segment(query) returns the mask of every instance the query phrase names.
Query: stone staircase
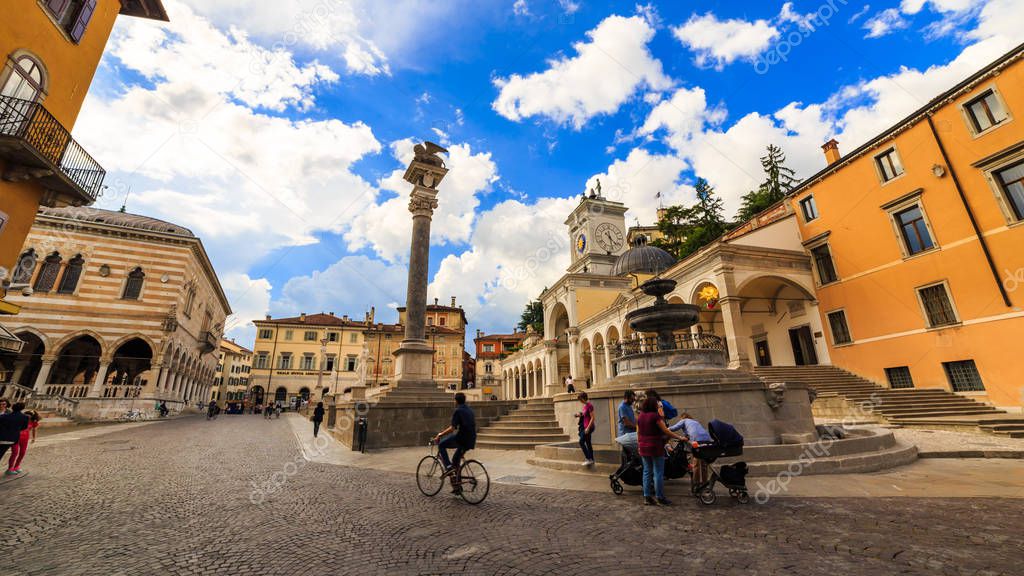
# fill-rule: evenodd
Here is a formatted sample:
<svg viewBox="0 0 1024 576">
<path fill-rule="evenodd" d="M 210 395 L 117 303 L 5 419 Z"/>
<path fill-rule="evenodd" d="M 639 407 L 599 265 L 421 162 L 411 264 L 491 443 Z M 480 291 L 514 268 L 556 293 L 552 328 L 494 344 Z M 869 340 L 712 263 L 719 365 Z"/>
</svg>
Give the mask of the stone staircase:
<svg viewBox="0 0 1024 576">
<path fill-rule="evenodd" d="M 1005 412 L 967 397 L 939 389 L 917 388 L 895 389 L 886 388 L 834 366 L 820 365 L 816 366 L 793 366 L 759 367 L 753 369 L 754 374 L 768 382 L 801 382 L 815 389 L 820 398 L 839 396 L 854 404 L 868 403 L 873 409 L 872 413 L 890 424 L 908 426 L 928 426 L 958 428 L 970 428 L 1014 438 L 1024 437 L 1024 418 L 1009 416 Z"/>
<path fill-rule="evenodd" d="M 370 401 L 388 404 L 431 403 L 441 403 L 454 405 L 453 394 L 444 391 L 431 381 L 405 381 L 399 386 L 393 385 Z"/>
<path fill-rule="evenodd" d="M 569 436 L 562 430 L 555 417 L 553 400 L 549 398 L 529 399 L 515 410 L 497 419 L 492 423 L 480 429 L 477 436 L 477 448 L 516 450 L 533 450 L 537 445 L 569 441 Z"/>
</svg>

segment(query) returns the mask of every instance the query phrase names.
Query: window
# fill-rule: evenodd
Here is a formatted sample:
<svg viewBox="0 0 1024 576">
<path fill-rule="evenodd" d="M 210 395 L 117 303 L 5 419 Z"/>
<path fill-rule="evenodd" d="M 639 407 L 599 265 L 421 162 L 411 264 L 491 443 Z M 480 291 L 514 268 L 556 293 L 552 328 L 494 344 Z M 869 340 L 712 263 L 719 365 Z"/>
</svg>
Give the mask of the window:
<svg viewBox="0 0 1024 576">
<path fill-rule="evenodd" d="M 958 321 L 949 296 L 945 282 L 932 285 L 918 289 L 918 295 L 926 316 L 929 327 L 938 327 L 956 324 Z"/>
<path fill-rule="evenodd" d="M 304 341 L 315 341 L 317 338 L 317 332 L 315 331 L 305 331 L 304 334 Z"/>
<path fill-rule="evenodd" d="M 45 259 L 38 276 L 33 287 L 34 292 L 46 293 L 52 290 L 61 267 L 62 260 L 58 252 L 54 252 Z"/>
<path fill-rule="evenodd" d="M 12 278 L 12 284 L 30 284 L 38 259 L 33 249 L 29 249 L 20 256 L 15 268 Z"/>
<path fill-rule="evenodd" d="M 285 333 L 284 339 L 287 340 L 292 340 L 293 338 L 293 330 L 286 330 Z"/>
<path fill-rule="evenodd" d="M 485 373 L 488 374 L 492 374 L 493 370 L 492 364 L 490 363 L 486 363 L 485 366 Z"/>
<path fill-rule="evenodd" d="M 934 244 L 922 211 L 920 205 L 914 205 L 893 215 L 899 229 L 906 255 L 914 255 L 933 248 Z"/>
<path fill-rule="evenodd" d="M 328 342 L 337 342 L 338 340 L 338 333 L 336 332 L 328 332 L 327 337 Z"/>
<path fill-rule="evenodd" d="M 138 300 L 140 297 L 145 275 L 141 268 L 142 267 L 135 267 L 128 275 L 123 294 L 123 299 L 132 300 Z"/>
<path fill-rule="evenodd" d="M 330 372 L 334 370 L 335 366 L 335 356 L 331 355 L 327 357 L 324 370 Z"/>
<path fill-rule="evenodd" d="M 956 392 L 984 391 L 985 389 L 974 360 L 963 360 L 965 361 L 944 362 L 943 366 L 952 390 Z"/>
<path fill-rule="evenodd" d="M 279 359 L 279 364 L 278 369 L 283 370 L 287 370 L 291 368 L 291 353 L 283 353 Z"/>
<path fill-rule="evenodd" d="M 354 372 L 356 369 L 357 357 L 352 355 L 347 355 L 345 362 L 345 371 L 350 372 Z"/>
<path fill-rule="evenodd" d="M 356 332 L 351 332 L 350 335 L 350 343 L 358 343 L 358 333 Z"/>
<path fill-rule="evenodd" d="M 438 324 L 441 326 L 445 326 L 446 324 L 446 318 L 443 316 L 442 316 L 438 318 Z"/>
<path fill-rule="evenodd" d="M 81 275 L 84 263 L 84 259 L 80 255 L 76 255 L 73 259 L 69 261 L 65 269 L 58 289 L 58 293 L 63 294 L 74 294 Z"/>
<path fill-rule="evenodd" d="M 995 178 L 1005 197 L 1006 201 L 1014 219 L 1018 221 L 1024 220 L 1024 160 L 1013 165 L 995 172 Z"/>
<path fill-rule="evenodd" d="M 10 73 L 0 90 L 0 95 L 36 102 L 44 91 L 44 74 L 40 63 L 32 57 L 27 55 L 20 55 L 13 58 L 10 68 Z"/>
<path fill-rule="evenodd" d="M 78 43 L 82 38 L 95 11 L 97 0 L 46 0 L 45 6 L 59 25 L 70 37 L 73 42 Z"/>
<path fill-rule="evenodd" d="M 818 218 L 819 215 L 817 209 L 815 200 L 813 195 L 811 195 L 799 202 L 805 221 L 809 222 Z"/>
<path fill-rule="evenodd" d="M 426 318 L 426 325 L 431 326 L 434 324 L 434 320 L 432 316 Z"/>
<path fill-rule="evenodd" d="M 483 352 L 494 352 L 494 344 L 483 344 Z"/>
<path fill-rule="evenodd" d="M 903 174 L 904 172 L 901 162 L 895 148 L 891 148 L 875 157 L 876 164 L 883 182 L 887 182 Z"/>
<path fill-rule="evenodd" d="M 984 92 L 976 98 L 968 102 L 964 107 L 971 121 L 972 127 L 976 134 L 983 132 L 1007 119 L 1007 115 L 1002 103 L 994 90 L 990 89 Z"/>
<path fill-rule="evenodd" d="M 269 329 L 261 329 L 259 332 L 259 338 L 262 339 L 271 339 L 273 336 L 273 331 Z"/>
<path fill-rule="evenodd" d="M 314 370 L 314 356 L 311 354 L 306 354 L 302 357 L 301 366 L 301 370 Z"/>
<path fill-rule="evenodd" d="M 853 342 L 847 322 L 844 310 L 838 310 L 827 314 L 833 340 L 833 345 L 837 346 L 840 345 L 849 344 Z"/>
<path fill-rule="evenodd" d="M 194 288 L 190 283 L 186 288 L 185 300 L 184 305 L 184 312 L 185 316 L 190 318 L 193 310 L 194 301 L 196 293 Z"/>
<path fill-rule="evenodd" d="M 836 272 L 828 244 L 823 244 L 811 249 L 811 253 L 816 267 L 820 284 L 823 285 L 829 284 L 838 280 Z"/>
<path fill-rule="evenodd" d="M 914 387 L 909 367 L 905 366 L 885 368 L 886 377 L 891 388 L 894 389 L 913 388 Z"/>
<path fill-rule="evenodd" d="M 268 354 L 265 352 L 261 352 L 256 355 L 255 361 L 255 369 L 267 369 L 268 365 Z"/>
</svg>

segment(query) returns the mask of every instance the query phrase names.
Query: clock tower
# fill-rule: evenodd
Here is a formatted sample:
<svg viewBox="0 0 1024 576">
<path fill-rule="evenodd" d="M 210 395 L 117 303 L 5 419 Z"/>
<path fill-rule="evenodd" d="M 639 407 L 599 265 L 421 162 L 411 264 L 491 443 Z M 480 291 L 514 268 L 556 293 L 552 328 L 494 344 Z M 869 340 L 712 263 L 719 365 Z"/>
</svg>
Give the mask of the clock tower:
<svg viewBox="0 0 1024 576">
<path fill-rule="evenodd" d="M 571 262 L 567 272 L 571 274 L 587 273 L 602 275 L 608 275 L 618 256 L 627 249 L 626 241 L 625 213 L 628 209 L 624 204 L 608 200 L 592 191 L 589 196 L 584 197 L 565 222 L 568 228 L 570 240 Z"/>
</svg>

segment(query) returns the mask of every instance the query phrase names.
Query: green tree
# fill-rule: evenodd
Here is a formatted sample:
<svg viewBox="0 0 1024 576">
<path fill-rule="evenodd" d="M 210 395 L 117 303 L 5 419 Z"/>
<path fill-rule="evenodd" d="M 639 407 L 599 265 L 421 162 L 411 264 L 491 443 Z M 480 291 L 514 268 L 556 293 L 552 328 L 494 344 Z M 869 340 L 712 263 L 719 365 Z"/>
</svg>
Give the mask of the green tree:
<svg viewBox="0 0 1024 576">
<path fill-rule="evenodd" d="M 544 322 L 543 319 L 543 304 L 538 300 L 529 302 L 526 306 L 519 322 L 517 326 L 517 330 L 525 332 L 529 326 L 539 333 L 543 333 Z"/>
<path fill-rule="evenodd" d="M 696 203 L 690 206 L 674 206 L 667 208 L 658 225 L 660 231 L 664 234 L 663 238 L 656 240 L 651 244 L 666 250 L 678 259 L 682 259 L 714 241 L 728 230 L 728 225 L 724 218 L 723 202 L 715 193 L 713 188 L 704 178 L 698 178 L 695 184 Z"/>
<path fill-rule="evenodd" d="M 748 220 L 765 209 L 782 200 L 790 190 L 800 183 L 793 170 L 785 165 L 786 159 L 785 154 L 781 148 L 770 144 L 767 148 L 767 155 L 760 158 L 765 175 L 765 181 L 755 190 L 749 192 L 742 197 L 743 203 L 737 214 L 737 220 L 741 222 Z"/>
</svg>

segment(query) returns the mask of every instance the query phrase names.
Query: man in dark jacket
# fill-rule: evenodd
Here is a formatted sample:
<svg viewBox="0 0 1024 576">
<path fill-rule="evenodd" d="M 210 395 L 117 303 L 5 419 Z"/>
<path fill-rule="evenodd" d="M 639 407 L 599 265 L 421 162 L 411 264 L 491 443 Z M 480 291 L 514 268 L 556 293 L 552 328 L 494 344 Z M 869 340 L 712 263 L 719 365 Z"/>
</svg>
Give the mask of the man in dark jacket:
<svg viewBox="0 0 1024 576">
<path fill-rule="evenodd" d="M 4 456 L 9 448 L 19 440 L 21 432 L 29 426 L 30 418 L 22 412 L 25 407 L 25 403 L 17 402 L 12 407 L 10 413 L 0 414 L 0 460 Z"/>
<path fill-rule="evenodd" d="M 466 395 L 460 392 L 454 395 L 456 408 L 453 413 L 450 426 L 435 436 L 434 441 L 438 446 L 438 456 L 448 472 L 457 472 L 463 454 L 475 448 L 476 436 L 476 426 L 474 413 L 466 403 Z M 452 477 L 453 489 L 457 492 L 459 488 L 453 473 Z M 450 460 L 448 452 L 452 448 L 456 449 Z"/>
</svg>

